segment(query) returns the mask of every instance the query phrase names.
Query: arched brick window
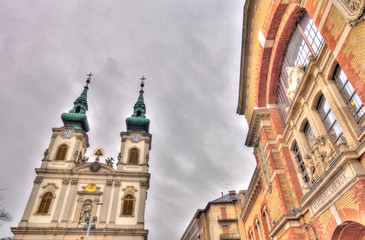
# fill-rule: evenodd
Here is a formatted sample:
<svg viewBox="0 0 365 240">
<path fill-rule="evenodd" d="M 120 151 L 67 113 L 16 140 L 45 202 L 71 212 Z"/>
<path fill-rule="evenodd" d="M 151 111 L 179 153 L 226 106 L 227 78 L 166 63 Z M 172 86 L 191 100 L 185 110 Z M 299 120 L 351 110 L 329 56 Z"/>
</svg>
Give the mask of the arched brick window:
<svg viewBox="0 0 365 240">
<path fill-rule="evenodd" d="M 307 59 L 309 55 L 317 56 L 324 42 L 323 38 L 308 13 L 304 10 L 302 15 L 298 20 L 293 29 L 290 37 L 286 46 L 285 53 L 282 60 L 279 80 L 277 92 L 277 99 L 281 116 L 284 123 L 286 118 L 286 108 L 290 105 L 290 101 L 286 95 L 289 85 L 287 67 L 294 67 L 300 65 L 304 66 L 308 64 Z"/>
<path fill-rule="evenodd" d="M 59 146 L 57 152 L 55 160 L 65 160 L 66 155 L 68 147 L 66 144 L 63 144 Z"/>
<path fill-rule="evenodd" d="M 139 155 L 139 150 L 137 148 L 134 148 L 130 149 L 129 153 L 128 164 L 135 165 L 139 164 L 138 163 Z"/>
<path fill-rule="evenodd" d="M 271 229 L 270 221 L 268 213 L 266 207 L 266 203 L 262 208 L 262 209 L 261 213 L 264 219 L 263 222 L 263 226 L 265 235 L 269 234 L 268 233 Z"/>
<path fill-rule="evenodd" d="M 257 233 L 257 235 L 259 240 L 263 240 L 262 232 L 259 220 L 258 219 L 257 217 L 255 221 L 255 226 Z"/>
<path fill-rule="evenodd" d="M 53 194 L 49 192 L 47 192 L 42 196 L 41 200 L 37 213 L 40 214 L 47 214 L 49 211 L 50 206 L 53 198 Z"/>
<path fill-rule="evenodd" d="M 252 230 L 250 229 L 248 233 L 249 240 L 255 240 L 254 235 Z"/>
<path fill-rule="evenodd" d="M 129 194 L 124 198 L 123 202 L 122 211 L 122 216 L 131 216 L 133 215 L 134 205 L 134 197 L 130 194 Z"/>
</svg>

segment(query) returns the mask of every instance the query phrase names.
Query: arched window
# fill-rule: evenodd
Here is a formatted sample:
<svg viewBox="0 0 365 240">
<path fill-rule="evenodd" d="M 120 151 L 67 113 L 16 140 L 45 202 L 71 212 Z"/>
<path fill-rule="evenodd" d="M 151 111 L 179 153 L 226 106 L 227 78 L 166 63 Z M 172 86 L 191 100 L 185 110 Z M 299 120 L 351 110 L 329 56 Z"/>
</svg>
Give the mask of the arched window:
<svg viewBox="0 0 365 240">
<path fill-rule="evenodd" d="M 80 113 L 81 107 L 79 106 L 77 107 L 75 112 L 78 113 Z"/>
<path fill-rule="evenodd" d="M 131 150 L 130 148 L 129 155 L 128 163 L 132 165 L 136 165 L 138 164 L 139 154 L 139 150 L 136 148 L 132 148 Z"/>
<path fill-rule="evenodd" d="M 251 229 L 250 229 L 248 233 L 249 239 L 251 240 L 255 240 L 254 235 Z"/>
<path fill-rule="evenodd" d="M 364 105 L 355 91 L 341 67 L 338 65 L 335 72 L 334 78 L 340 91 L 355 118 L 357 122 L 363 117 L 365 113 L 365 109 Z"/>
<path fill-rule="evenodd" d="M 59 146 L 56 156 L 55 160 L 65 160 L 65 157 L 67 152 L 68 146 L 65 144 L 61 144 L 63 145 Z"/>
<path fill-rule="evenodd" d="M 255 222 L 255 224 L 259 240 L 263 240 L 263 238 L 261 230 L 260 223 L 258 219 L 256 219 Z"/>
<path fill-rule="evenodd" d="M 324 41 L 320 33 L 308 13 L 304 10 L 303 14 L 298 20 L 292 31 L 286 47 L 285 53 L 282 61 L 279 80 L 277 91 L 277 100 L 279 107 L 280 113 L 283 121 L 285 124 L 286 113 L 286 109 L 290 103 L 288 98 L 286 94 L 289 86 L 287 67 L 294 67 L 300 65 L 307 65 L 307 59 L 309 55 L 317 56 L 322 46 Z"/>
<path fill-rule="evenodd" d="M 140 117 L 141 115 L 141 111 L 139 111 L 141 110 L 137 111 L 137 117 Z"/>
<path fill-rule="evenodd" d="M 262 213 L 263 218 L 265 218 L 265 220 L 263 220 L 263 225 L 265 234 L 266 234 L 271 230 L 270 221 L 267 211 L 266 206 L 266 204 L 265 204 L 262 209 L 261 215 Z"/>
<path fill-rule="evenodd" d="M 123 202 L 122 211 L 122 215 L 125 216 L 131 216 L 133 215 L 134 201 L 134 197 L 132 195 L 129 194 L 124 198 Z"/>
<path fill-rule="evenodd" d="M 49 210 L 53 197 L 52 193 L 48 192 L 46 193 L 42 196 L 42 197 L 37 213 L 40 214 L 46 214 L 50 211 Z"/>
<path fill-rule="evenodd" d="M 307 170 L 305 166 L 305 164 L 302 157 L 298 146 L 297 143 L 295 143 L 293 149 L 295 156 L 295 158 L 298 164 L 298 167 L 302 175 L 303 181 L 308 184 L 309 184 L 310 179 L 309 178 L 309 174 L 308 176 Z"/>
<path fill-rule="evenodd" d="M 306 138 L 307 142 L 310 147 L 311 148 L 312 148 L 315 142 L 315 138 L 311 127 L 308 121 L 305 125 L 304 130 L 304 134 Z"/>
<path fill-rule="evenodd" d="M 341 129 L 333 113 L 332 112 L 330 107 L 327 101 L 323 95 L 319 99 L 318 103 L 317 108 L 322 121 L 332 142 L 335 143 L 341 138 L 345 140 Z"/>
</svg>

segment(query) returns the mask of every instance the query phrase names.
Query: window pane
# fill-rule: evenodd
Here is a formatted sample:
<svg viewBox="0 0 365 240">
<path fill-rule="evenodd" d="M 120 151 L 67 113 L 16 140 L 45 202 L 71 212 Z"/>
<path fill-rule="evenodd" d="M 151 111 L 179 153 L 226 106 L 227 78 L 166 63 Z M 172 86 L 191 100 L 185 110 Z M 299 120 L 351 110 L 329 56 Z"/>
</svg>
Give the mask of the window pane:
<svg viewBox="0 0 365 240">
<path fill-rule="evenodd" d="M 358 95 L 355 93 L 352 98 L 351 98 L 349 102 L 349 106 L 351 107 L 353 113 L 356 113 L 358 109 L 362 106 L 362 103 Z"/>
<path fill-rule="evenodd" d="M 329 133 L 330 139 L 331 137 L 332 142 L 336 142 L 336 138 L 337 140 L 338 138 L 342 133 L 342 132 L 337 122 L 336 122 L 330 130 Z"/>
<path fill-rule="evenodd" d="M 326 114 L 330 111 L 330 108 L 325 98 L 323 96 L 320 100 L 319 111 L 319 113 L 321 117 L 321 119 L 325 118 Z"/>
<path fill-rule="evenodd" d="M 343 93 L 345 96 L 347 100 L 351 97 L 354 92 L 354 90 L 352 86 L 348 81 L 347 83 L 343 89 Z"/>
<path fill-rule="evenodd" d="M 309 124 L 310 123 L 307 123 L 304 131 L 305 136 L 308 143 L 311 148 L 313 146 L 315 142 L 314 139 L 314 135 L 312 130 Z"/>
<path fill-rule="evenodd" d="M 341 88 L 342 88 L 345 83 L 346 83 L 347 79 L 347 78 L 342 69 L 339 69 L 336 77 L 337 82 Z"/>
<path fill-rule="evenodd" d="M 328 132 L 328 129 L 330 129 L 332 125 L 336 120 L 332 112 L 333 111 L 330 111 L 324 121 L 325 126 Z"/>
</svg>

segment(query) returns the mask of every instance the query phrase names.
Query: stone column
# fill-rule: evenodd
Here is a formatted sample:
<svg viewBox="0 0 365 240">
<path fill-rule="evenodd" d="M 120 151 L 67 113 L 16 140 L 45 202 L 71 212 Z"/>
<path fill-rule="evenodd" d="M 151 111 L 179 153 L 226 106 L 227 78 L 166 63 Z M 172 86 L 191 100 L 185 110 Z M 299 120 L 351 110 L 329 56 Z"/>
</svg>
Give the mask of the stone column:
<svg viewBox="0 0 365 240">
<path fill-rule="evenodd" d="M 52 227 L 56 227 L 57 226 L 61 211 L 64 201 L 66 193 L 67 188 L 69 183 L 69 179 L 63 179 L 62 182 L 62 187 L 59 195 L 58 198 L 57 206 L 56 206 L 54 215 L 53 216 L 51 225 Z"/>
<path fill-rule="evenodd" d="M 77 189 L 77 184 L 78 180 L 76 179 L 71 179 L 71 186 L 69 189 L 69 193 L 64 210 L 61 223 L 62 223 L 62 227 L 66 227 L 67 220 L 68 221 L 71 217 L 71 213 L 73 209 L 74 204 L 76 200 L 74 197 Z"/>
<path fill-rule="evenodd" d="M 103 203 L 100 215 L 100 223 L 105 224 L 106 222 L 107 215 L 109 207 L 110 197 L 111 190 L 113 181 L 111 180 L 107 180 L 103 198 Z"/>
<path fill-rule="evenodd" d="M 37 176 L 34 181 L 34 183 L 32 191 L 29 198 L 25 209 L 20 223 L 19 222 L 19 227 L 26 227 L 28 222 L 29 217 L 31 213 L 32 209 L 35 204 L 35 200 L 36 200 L 39 189 L 42 181 L 43 181 L 43 177 L 41 177 Z"/>
<path fill-rule="evenodd" d="M 146 182 L 142 182 L 141 181 L 140 186 L 139 203 L 138 208 L 137 225 L 142 225 L 143 228 L 144 226 L 144 222 L 145 208 L 145 204 L 147 196 L 147 184 Z"/>
<path fill-rule="evenodd" d="M 114 184 L 114 189 L 115 187 L 114 194 L 112 204 L 111 214 L 110 218 L 110 222 L 109 223 L 114 225 L 113 227 L 115 226 L 115 222 L 116 216 L 118 214 L 119 216 L 119 213 L 117 213 L 117 210 L 118 204 L 120 204 L 119 197 L 120 188 L 121 184 L 121 181 L 116 181 Z"/>
</svg>

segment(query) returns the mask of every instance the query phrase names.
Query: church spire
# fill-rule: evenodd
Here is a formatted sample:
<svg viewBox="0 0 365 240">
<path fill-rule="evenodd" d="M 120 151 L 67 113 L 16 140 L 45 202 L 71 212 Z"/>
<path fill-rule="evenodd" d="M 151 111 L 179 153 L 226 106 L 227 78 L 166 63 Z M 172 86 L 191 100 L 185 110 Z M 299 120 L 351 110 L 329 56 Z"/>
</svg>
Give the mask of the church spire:
<svg viewBox="0 0 365 240">
<path fill-rule="evenodd" d="M 64 124 L 64 126 L 71 126 L 77 129 L 83 130 L 87 132 L 90 130 L 89 124 L 87 119 L 86 112 L 88 109 L 87 99 L 88 83 L 89 85 L 91 79 L 92 73 L 89 73 L 86 82 L 86 84 L 83 91 L 74 103 L 74 107 L 68 113 L 64 113 L 60 116 Z"/>
<path fill-rule="evenodd" d="M 127 130 L 128 132 L 136 130 L 136 131 L 140 131 L 144 133 L 148 133 L 149 131 L 149 125 L 150 121 L 149 119 L 145 117 L 146 111 L 146 109 L 143 96 L 144 92 L 143 88 L 144 86 L 144 82 L 146 78 L 143 76 L 141 79 L 141 90 L 138 92 L 140 93 L 137 101 L 135 105 L 134 106 L 134 112 L 130 118 L 129 116 L 126 120 Z"/>
</svg>

